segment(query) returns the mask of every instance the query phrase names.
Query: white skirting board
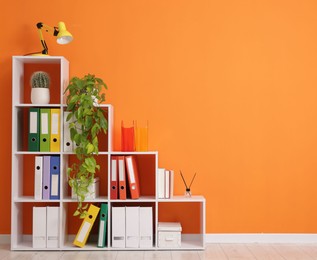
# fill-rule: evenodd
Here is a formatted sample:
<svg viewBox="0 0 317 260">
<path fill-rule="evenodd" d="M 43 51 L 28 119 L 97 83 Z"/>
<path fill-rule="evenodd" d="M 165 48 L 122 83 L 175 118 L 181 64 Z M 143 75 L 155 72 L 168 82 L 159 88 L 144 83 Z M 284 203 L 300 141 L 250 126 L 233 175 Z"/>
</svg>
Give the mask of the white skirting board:
<svg viewBox="0 0 317 260">
<path fill-rule="evenodd" d="M 280 234 L 274 233 L 271 234 L 267 233 L 248 233 L 244 234 L 238 233 L 231 234 L 229 233 L 224 234 L 218 233 L 220 234 L 206 234 L 206 243 L 285 243 L 317 243 L 317 234 L 312 234 L 284 233 Z"/>
<path fill-rule="evenodd" d="M 292 233 L 288 234 L 270 234 L 264 233 L 260 234 L 236 234 L 238 233 L 232 234 L 227 233 L 225 234 L 217 233 L 219 234 L 206 234 L 206 243 L 264 243 L 317 243 L 317 234 L 296 234 Z M 10 235 L 0 235 L 0 244 L 10 244 Z"/>
</svg>

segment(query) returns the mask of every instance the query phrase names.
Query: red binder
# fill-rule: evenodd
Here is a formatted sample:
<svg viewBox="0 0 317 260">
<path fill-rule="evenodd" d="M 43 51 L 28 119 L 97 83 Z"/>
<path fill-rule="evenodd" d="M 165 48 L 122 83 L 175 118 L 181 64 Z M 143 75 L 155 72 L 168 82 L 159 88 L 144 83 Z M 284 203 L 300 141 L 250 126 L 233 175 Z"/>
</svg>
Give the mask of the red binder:
<svg viewBox="0 0 317 260">
<path fill-rule="evenodd" d="M 112 156 L 111 159 L 111 174 L 110 178 L 111 178 L 110 182 L 111 187 L 110 196 L 111 199 L 118 199 L 118 173 L 117 175 L 118 169 L 118 159 L 116 156 Z"/>
<path fill-rule="evenodd" d="M 126 180 L 125 163 L 125 157 L 123 156 L 118 156 L 118 171 L 119 189 L 119 199 L 125 200 L 127 198 L 126 185 Z"/>
<path fill-rule="evenodd" d="M 127 156 L 125 157 L 126 163 L 126 167 L 128 178 L 129 185 L 131 197 L 133 199 L 138 199 L 140 196 L 140 192 L 139 177 L 137 165 L 136 160 L 134 156 Z"/>
</svg>

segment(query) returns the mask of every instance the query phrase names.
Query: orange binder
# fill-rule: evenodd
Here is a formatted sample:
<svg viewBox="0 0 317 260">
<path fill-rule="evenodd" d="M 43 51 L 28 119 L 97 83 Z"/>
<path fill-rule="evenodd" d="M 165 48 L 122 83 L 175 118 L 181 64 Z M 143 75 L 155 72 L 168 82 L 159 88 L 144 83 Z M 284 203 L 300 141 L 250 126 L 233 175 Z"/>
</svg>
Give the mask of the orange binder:
<svg viewBox="0 0 317 260">
<path fill-rule="evenodd" d="M 138 199 L 140 196 L 140 192 L 139 177 L 137 165 L 135 157 L 130 155 L 125 157 L 126 165 L 127 172 L 129 185 L 131 197 L 133 199 Z"/>
<path fill-rule="evenodd" d="M 123 156 L 119 156 L 118 159 L 118 171 L 119 189 L 119 199 L 125 200 L 127 198 L 126 185 L 126 181 L 125 164 L 125 157 Z"/>
<path fill-rule="evenodd" d="M 118 160 L 117 156 L 112 156 L 111 159 L 111 175 L 110 186 L 111 184 L 110 197 L 112 199 L 118 199 L 118 172 L 117 174 L 118 168 Z"/>
</svg>

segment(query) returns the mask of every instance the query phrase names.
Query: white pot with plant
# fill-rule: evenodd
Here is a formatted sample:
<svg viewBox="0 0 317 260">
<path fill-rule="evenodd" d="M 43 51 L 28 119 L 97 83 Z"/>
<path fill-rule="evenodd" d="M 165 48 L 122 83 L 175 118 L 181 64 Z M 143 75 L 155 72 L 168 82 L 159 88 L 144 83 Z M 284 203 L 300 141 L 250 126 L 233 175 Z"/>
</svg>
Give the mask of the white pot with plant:
<svg viewBox="0 0 317 260">
<path fill-rule="evenodd" d="M 47 73 L 43 71 L 37 71 L 32 74 L 30 83 L 32 88 L 31 93 L 31 102 L 34 104 L 48 104 L 50 101 L 50 89 L 49 91 L 50 84 L 50 79 L 48 73 Z"/>
<path fill-rule="evenodd" d="M 97 164 L 96 159 L 99 150 L 98 143 L 98 134 L 102 133 L 106 134 L 108 125 L 102 109 L 99 105 L 95 105 L 105 101 L 105 93 L 103 93 L 103 89 L 107 89 L 107 87 L 103 80 L 94 76 L 95 75 L 87 74 L 83 78 L 73 77 L 70 81 L 65 91 L 65 95 L 67 92 L 67 108 L 66 110 L 70 112 L 66 119 L 69 123 L 71 140 L 76 143 L 75 153 L 78 161 L 74 163 L 68 168 L 68 182 L 77 198 L 78 204 L 77 208 L 73 215 L 82 218 L 86 217 L 88 204 L 84 205 L 84 201 L 89 193 L 90 186 L 94 183 L 97 171 L 100 171 L 100 165 Z"/>
</svg>

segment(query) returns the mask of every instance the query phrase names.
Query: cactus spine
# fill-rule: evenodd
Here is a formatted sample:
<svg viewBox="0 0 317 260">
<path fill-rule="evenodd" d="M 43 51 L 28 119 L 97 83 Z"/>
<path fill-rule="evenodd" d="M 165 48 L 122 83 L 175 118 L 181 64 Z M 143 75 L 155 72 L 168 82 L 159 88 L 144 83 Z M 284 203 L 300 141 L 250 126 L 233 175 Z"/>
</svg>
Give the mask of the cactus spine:
<svg viewBox="0 0 317 260">
<path fill-rule="evenodd" d="M 34 72 L 31 77 L 31 84 L 32 88 L 49 88 L 50 84 L 50 80 L 49 76 L 46 72 L 42 71 L 36 71 L 38 72 Z"/>
</svg>

